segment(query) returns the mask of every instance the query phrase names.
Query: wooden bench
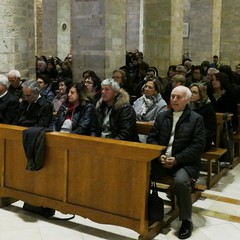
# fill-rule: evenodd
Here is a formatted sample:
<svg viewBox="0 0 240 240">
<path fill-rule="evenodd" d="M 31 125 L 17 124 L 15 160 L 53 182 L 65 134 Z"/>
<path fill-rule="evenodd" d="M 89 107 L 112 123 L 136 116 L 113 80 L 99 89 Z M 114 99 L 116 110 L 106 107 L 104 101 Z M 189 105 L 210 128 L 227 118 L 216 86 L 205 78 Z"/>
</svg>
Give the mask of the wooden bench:
<svg viewBox="0 0 240 240">
<path fill-rule="evenodd" d="M 215 184 L 216 184 L 221 177 L 225 174 L 226 174 L 227 170 L 226 168 L 220 169 L 220 166 L 219 159 L 226 153 L 227 149 L 220 148 L 220 142 L 221 134 L 223 126 L 223 113 L 216 113 L 217 121 L 216 143 L 216 147 L 214 147 L 207 152 L 203 153 L 202 158 L 202 162 L 206 161 L 207 168 L 206 171 L 206 185 L 198 184 L 195 185 L 196 189 L 202 190 L 209 189 Z M 153 123 L 149 122 L 137 122 L 138 133 L 141 134 L 148 135 L 150 131 L 153 126 Z M 168 188 L 168 186 L 163 186 L 167 184 L 163 184 L 159 183 L 160 187 L 164 188 Z M 232 114 L 228 114 L 227 118 L 231 121 Z M 212 167 L 215 166 L 215 168 Z"/>
<path fill-rule="evenodd" d="M 22 144 L 22 137 L 23 127 L 0 124 L 0 198 L 2 204 L 9 204 L 11 199 L 21 200 L 35 206 L 41 206 L 50 207 L 65 213 L 76 214 L 100 223 L 117 225 L 129 228 L 139 233 L 141 239 L 151 239 L 159 233 L 154 228 L 149 229 L 147 215 L 148 206 L 149 184 L 150 164 L 152 159 L 158 157 L 161 151 L 164 147 L 162 146 L 108 139 L 57 132 L 50 132 L 45 134 L 45 145 L 46 147 L 44 167 L 38 171 L 32 171 L 26 170 L 26 159 Z"/>
</svg>

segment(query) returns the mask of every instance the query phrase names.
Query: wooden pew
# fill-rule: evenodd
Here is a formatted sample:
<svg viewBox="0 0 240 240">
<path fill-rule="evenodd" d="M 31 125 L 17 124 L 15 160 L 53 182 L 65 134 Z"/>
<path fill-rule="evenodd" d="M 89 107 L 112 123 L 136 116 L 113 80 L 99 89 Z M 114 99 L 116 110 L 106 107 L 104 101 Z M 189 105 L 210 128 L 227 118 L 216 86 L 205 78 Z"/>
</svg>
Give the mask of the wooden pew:
<svg viewBox="0 0 240 240">
<path fill-rule="evenodd" d="M 216 184 L 221 177 L 226 174 L 227 170 L 226 168 L 220 169 L 219 159 L 220 159 L 227 150 L 219 147 L 220 145 L 221 134 L 223 126 L 223 113 L 216 113 L 217 119 L 217 123 L 216 142 L 216 146 L 211 149 L 203 154 L 202 157 L 203 161 L 206 161 L 207 166 L 206 173 L 207 174 L 206 181 L 206 185 L 198 184 L 195 187 L 200 190 L 210 189 L 214 184 Z M 147 122 L 137 122 L 138 133 L 141 134 L 148 135 L 153 125 L 153 123 Z M 160 188 L 164 189 L 164 188 L 168 189 L 168 184 L 165 184 L 166 180 L 164 180 L 164 183 L 158 183 L 160 184 Z M 232 114 L 228 114 L 227 118 L 231 121 Z M 215 169 L 213 169 L 213 164 L 215 167 Z"/>
<path fill-rule="evenodd" d="M 117 225 L 129 228 L 139 233 L 142 239 L 150 239 L 158 234 L 159 232 L 150 233 L 148 226 L 147 214 L 149 189 L 149 178 L 150 164 L 151 160 L 159 156 L 160 152 L 164 147 L 160 146 L 116 140 L 85 136 L 73 134 L 54 132 L 46 133 L 45 142 L 46 147 L 44 167 L 38 171 L 29 171 L 25 169 L 27 161 L 25 155 L 22 144 L 22 132 L 26 128 L 15 126 L 0 124 L 0 194 L 1 200 L 11 198 L 24 201 L 35 206 L 41 206 L 50 207 L 65 213 L 76 214 L 100 223 Z"/>
</svg>

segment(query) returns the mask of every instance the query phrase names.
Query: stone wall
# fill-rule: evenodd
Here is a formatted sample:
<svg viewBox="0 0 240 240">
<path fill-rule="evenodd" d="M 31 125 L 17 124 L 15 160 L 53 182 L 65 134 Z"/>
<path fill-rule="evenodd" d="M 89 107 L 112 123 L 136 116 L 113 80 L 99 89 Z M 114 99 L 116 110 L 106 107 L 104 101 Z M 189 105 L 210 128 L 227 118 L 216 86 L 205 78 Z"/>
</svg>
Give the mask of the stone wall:
<svg viewBox="0 0 240 240">
<path fill-rule="evenodd" d="M 34 73 L 34 66 L 35 68 L 34 59 L 35 42 L 34 33 L 34 2 L 27 0 L 1 0 L 1 4 L 0 13 L 2 25 L 1 24 L 0 39 L 0 59 L 1 57 L 0 72 L 5 73 L 12 69 L 17 69 L 21 71 L 23 77 L 31 77 Z"/>
<path fill-rule="evenodd" d="M 93 0 L 91 1 L 79 0 L 73 2 L 72 11 L 72 42 L 73 64 L 73 71 L 75 80 L 81 79 L 82 72 L 88 69 L 94 70 L 101 78 L 111 77 L 111 74 L 114 69 L 125 64 L 125 42 L 126 24 L 125 26 L 126 18 L 126 0 L 117 0 L 113 1 L 109 0 Z"/>
</svg>

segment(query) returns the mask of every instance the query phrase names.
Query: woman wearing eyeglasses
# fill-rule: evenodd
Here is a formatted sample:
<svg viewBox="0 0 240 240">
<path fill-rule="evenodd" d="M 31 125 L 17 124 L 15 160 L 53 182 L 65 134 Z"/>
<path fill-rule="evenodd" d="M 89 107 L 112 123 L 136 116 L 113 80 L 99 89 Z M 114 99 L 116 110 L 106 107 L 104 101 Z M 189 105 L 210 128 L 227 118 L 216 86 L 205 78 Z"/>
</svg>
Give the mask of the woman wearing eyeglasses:
<svg viewBox="0 0 240 240">
<path fill-rule="evenodd" d="M 205 85 L 201 83 L 194 83 L 190 85 L 190 89 L 192 93 L 192 95 L 190 101 L 190 108 L 199 114 L 204 118 L 204 123 L 206 131 L 206 146 L 205 151 L 209 150 L 212 145 L 213 142 L 215 142 L 216 130 L 217 123 L 216 120 L 216 113 L 212 104 L 209 98 L 208 97 L 207 92 L 206 85 Z"/>
</svg>

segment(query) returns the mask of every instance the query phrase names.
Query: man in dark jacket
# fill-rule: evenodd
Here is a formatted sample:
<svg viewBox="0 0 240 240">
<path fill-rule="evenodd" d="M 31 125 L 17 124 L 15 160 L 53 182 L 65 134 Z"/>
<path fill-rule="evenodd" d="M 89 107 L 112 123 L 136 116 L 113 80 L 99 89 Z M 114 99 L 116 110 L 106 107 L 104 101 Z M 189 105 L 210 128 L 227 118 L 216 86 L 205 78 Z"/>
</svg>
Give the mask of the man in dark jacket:
<svg viewBox="0 0 240 240">
<path fill-rule="evenodd" d="M 46 99 L 40 95 L 40 88 L 38 83 L 34 80 L 27 80 L 22 84 L 23 88 L 23 96 L 24 100 L 20 103 L 19 108 L 19 110 L 17 116 L 15 120 L 15 124 L 20 126 L 31 127 L 43 127 L 48 128 L 51 122 L 53 113 L 53 107 L 52 103 L 47 101 L 47 99 Z"/>
<path fill-rule="evenodd" d="M 200 159 L 205 147 L 205 131 L 203 119 L 200 115 L 190 110 L 188 104 L 191 97 L 191 92 L 186 86 L 178 86 L 171 91 L 171 102 L 172 110 L 159 113 L 155 121 L 154 126 L 147 139 L 147 143 L 157 144 L 167 146 L 166 150 L 160 157 L 160 159 L 153 160 L 151 176 L 153 180 L 161 179 L 162 176 L 169 175 L 173 177 L 173 191 L 176 196 L 179 209 L 179 218 L 182 222 L 178 237 L 181 239 L 185 239 L 191 236 L 193 226 L 191 218 L 192 212 L 191 185 L 192 179 L 196 180 L 199 176 L 200 166 Z"/>
<path fill-rule="evenodd" d="M 0 75 L 0 123 L 8 124 L 12 124 L 18 111 L 18 109 L 19 103 L 17 98 L 8 91 L 9 83 L 8 79 L 4 75 Z"/>
<path fill-rule="evenodd" d="M 110 138 L 131 141 L 139 141 L 136 124 L 136 116 L 135 112 L 133 108 L 129 102 L 129 95 L 125 90 L 120 88 L 119 84 L 113 79 L 105 79 L 102 83 L 102 95 L 101 99 L 97 102 L 96 106 L 98 119 L 98 123 L 94 127 L 92 135 L 96 136 L 100 136 L 106 138 Z"/>
</svg>

